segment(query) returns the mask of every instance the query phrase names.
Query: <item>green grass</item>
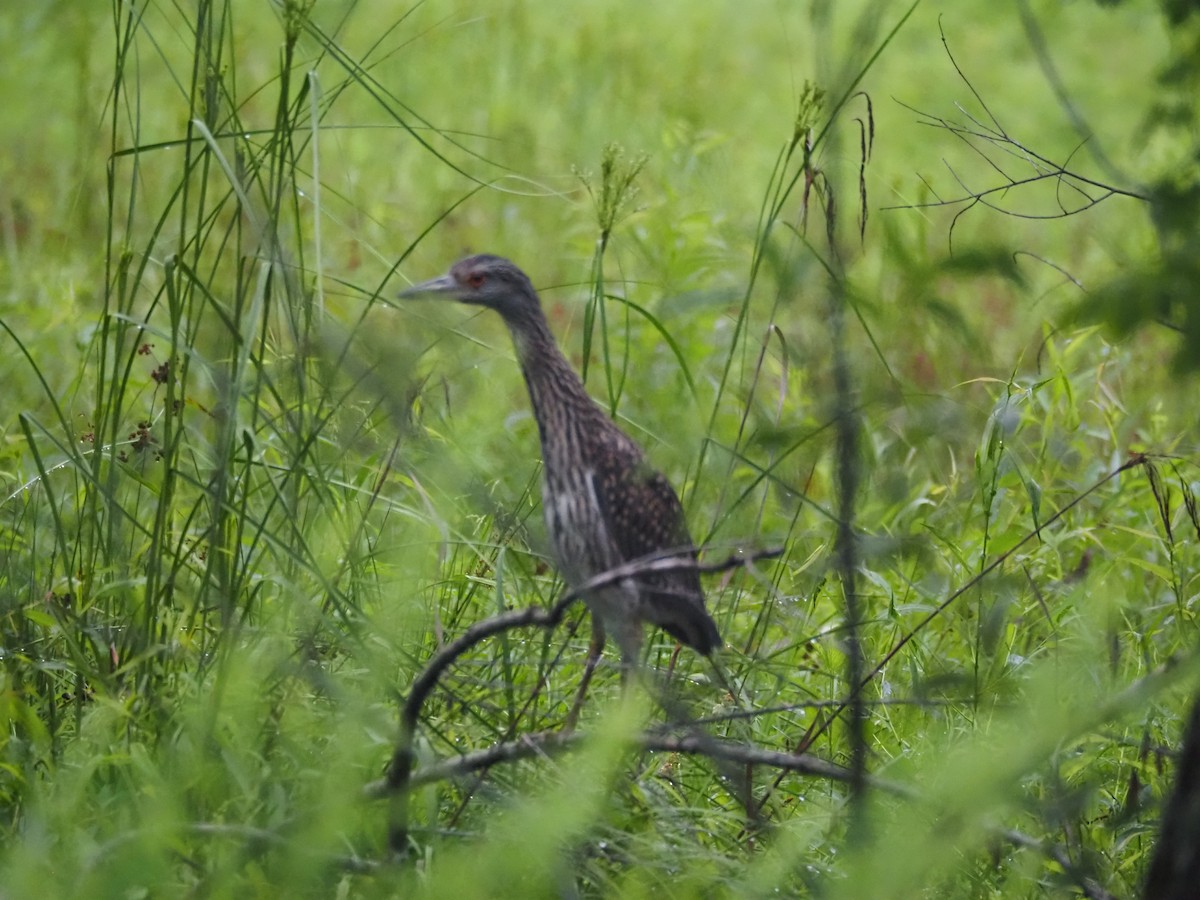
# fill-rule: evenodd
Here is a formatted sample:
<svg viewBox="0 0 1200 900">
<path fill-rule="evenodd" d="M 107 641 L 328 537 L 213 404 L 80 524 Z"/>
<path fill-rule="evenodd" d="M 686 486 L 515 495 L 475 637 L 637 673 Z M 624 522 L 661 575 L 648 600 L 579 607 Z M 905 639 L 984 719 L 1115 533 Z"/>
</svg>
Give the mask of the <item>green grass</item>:
<svg viewBox="0 0 1200 900">
<path fill-rule="evenodd" d="M 1168 275 L 1188 255 L 1186 170 L 1187 128 L 1162 125 L 1153 78 L 1186 41 L 1149 7 L 1050 4 L 1036 10 L 1059 77 L 1124 186 L 1149 198 L 1114 197 L 1079 215 L 1044 219 L 1071 190 L 1050 181 L 996 195 L 1001 210 L 917 206 L 998 183 L 989 163 L 912 110 L 959 121 L 986 115 L 941 48 L 938 24 L 965 75 L 1014 139 L 1107 184 L 1115 174 L 1080 144 L 1015 15 L 972 2 L 951 9 L 865 2 L 804 8 L 684 3 L 432 3 L 198 5 L 203 15 L 161 5 L 57 6 L 0 13 L 0 46 L 14 71 L 0 115 L 0 343 L 0 881 L 6 896 L 543 894 L 1071 897 L 1089 879 L 1119 896 L 1136 896 L 1148 864 L 1183 714 L 1197 682 L 1195 548 L 1192 341 L 1153 321 L 1191 321 Z M 851 762 L 848 657 L 856 639 L 867 672 L 865 746 L 870 788 L 857 804 L 844 782 L 756 766 L 751 774 L 764 823 L 750 824 L 732 783 L 706 756 L 636 748 L 664 716 L 638 693 L 624 706 L 615 665 L 602 666 L 579 724 L 580 746 L 423 784 L 409 796 L 410 856 L 387 856 L 388 803 L 367 796 L 394 752 L 401 700 L 436 650 L 485 617 L 559 596 L 540 521 L 536 429 L 502 324 L 461 306 L 391 302 L 403 285 L 439 273 L 466 250 L 504 253 L 530 272 L 564 348 L 603 402 L 678 487 L 710 562 L 741 548 L 783 548 L 780 558 L 707 578 L 710 607 L 728 643 L 719 662 L 742 696 L 718 689 L 706 662 L 655 634 L 645 660 L 713 734 L 749 746 Z M 575 607 L 556 631 L 516 630 L 478 644 L 451 667 L 425 705 L 415 742 L 417 767 L 562 728 L 587 654 L 587 615 Z M 852 500 L 861 626 L 849 630 L 836 521 Z M 624 205 L 602 199 L 605 168 L 634 167 Z M 837 417 L 851 412 L 858 450 L 838 445 Z M 860 202 L 861 127 L 875 129 Z M 833 251 L 826 235 L 829 191 L 836 198 Z M 861 485 L 851 499 L 839 485 L 848 465 Z"/>
</svg>

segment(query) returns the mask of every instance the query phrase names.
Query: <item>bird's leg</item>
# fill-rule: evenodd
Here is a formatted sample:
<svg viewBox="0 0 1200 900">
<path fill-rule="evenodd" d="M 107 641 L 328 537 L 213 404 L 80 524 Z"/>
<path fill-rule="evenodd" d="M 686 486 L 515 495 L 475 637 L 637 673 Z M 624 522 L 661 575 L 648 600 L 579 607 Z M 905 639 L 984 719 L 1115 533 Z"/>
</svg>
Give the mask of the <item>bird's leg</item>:
<svg viewBox="0 0 1200 900">
<path fill-rule="evenodd" d="M 718 743 L 703 726 L 695 723 L 680 699 L 673 695 L 666 682 L 659 682 L 651 692 L 654 699 L 663 710 L 670 724 L 698 742 L 702 752 L 707 755 L 731 794 L 737 799 L 746 813 L 748 827 L 757 829 L 763 825 L 762 816 L 755 798 L 752 768 L 722 758 L 721 754 L 714 751 Z M 722 683 L 726 686 L 730 684 L 714 660 L 710 657 Z M 731 696 L 734 690 L 729 686 Z"/>
<path fill-rule="evenodd" d="M 589 685 L 592 678 L 606 640 L 605 631 L 602 623 L 597 615 L 592 613 L 592 631 L 588 655 L 583 676 L 574 702 L 564 724 L 564 731 L 570 732 L 574 730 Z"/>
<path fill-rule="evenodd" d="M 621 652 L 621 679 L 623 690 L 627 695 L 639 671 L 643 633 L 641 624 L 635 617 L 627 616 L 615 624 L 613 636 Z"/>
<path fill-rule="evenodd" d="M 753 738 L 745 719 L 735 715 L 752 707 L 743 691 L 736 687 L 715 654 L 707 657 L 713 672 L 721 686 L 728 694 L 735 714 L 733 725 L 734 729 L 739 732 L 739 740 L 748 745 L 753 744 Z M 748 766 L 740 774 L 744 781 L 738 781 L 740 789 L 737 794 L 746 813 L 748 830 L 754 831 L 764 827 L 765 823 L 761 807 L 753 791 L 752 769 Z M 727 776 L 740 773 L 736 768 L 731 768 Z"/>
<path fill-rule="evenodd" d="M 665 673 L 665 679 L 668 683 L 672 679 L 683 645 L 677 642 L 669 660 Z"/>
</svg>

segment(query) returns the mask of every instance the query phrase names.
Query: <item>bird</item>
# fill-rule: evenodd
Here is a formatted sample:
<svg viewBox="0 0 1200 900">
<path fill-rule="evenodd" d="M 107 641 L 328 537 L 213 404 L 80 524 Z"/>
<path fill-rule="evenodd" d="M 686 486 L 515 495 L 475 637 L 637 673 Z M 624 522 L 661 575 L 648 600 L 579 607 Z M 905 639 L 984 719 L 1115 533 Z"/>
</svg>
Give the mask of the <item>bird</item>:
<svg viewBox="0 0 1200 900">
<path fill-rule="evenodd" d="M 443 275 L 414 285 L 399 295 L 404 298 L 440 296 L 496 311 L 508 327 L 525 382 L 541 442 L 543 513 L 555 563 L 568 586 L 577 590 L 593 578 L 625 564 L 659 558 L 679 558 L 695 563 L 698 554 L 686 525 L 680 499 L 664 475 L 651 465 L 641 447 L 620 428 L 588 394 L 582 380 L 565 357 L 552 333 L 530 278 L 510 260 L 488 253 L 461 258 Z M 695 564 L 663 571 L 644 572 L 583 593 L 592 617 L 592 639 L 581 695 L 609 635 L 616 641 L 626 673 L 638 665 L 645 624 L 658 627 L 707 658 L 723 645 L 718 629 L 708 610 Z"/>
</svg>

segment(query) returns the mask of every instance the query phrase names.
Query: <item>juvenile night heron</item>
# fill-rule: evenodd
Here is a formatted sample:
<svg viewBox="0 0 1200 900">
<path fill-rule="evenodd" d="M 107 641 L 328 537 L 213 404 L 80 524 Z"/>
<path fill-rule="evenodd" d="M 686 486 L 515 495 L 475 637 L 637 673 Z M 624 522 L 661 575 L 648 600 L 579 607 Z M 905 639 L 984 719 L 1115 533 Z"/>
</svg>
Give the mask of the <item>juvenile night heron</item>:
<svg viewBox="0 0 1200 900">
<path fill-rule="evenodd" d="M 665 477 L 649 465 L 641 449 L 594 402 L 555 342 L 530 279 L 508 259 L 480 254 L 456 262 L 447 274 L 405 290 L 400 297 L 438 295 L 496 310 L 509 328 L 529 394 L 542 448 L 544 516 L 558 567 L 572 588 L 627 562 L 669 557 L 696 558 L 696 551 L 685 523 L 679 499 Z M 617 641 L 626 670 L 636 665 L 641 644 L 643 623 L 650 623 L 706 656 L 722 645 L 718 630 L 706 608 L 697 570 L 686 568 L 640 575 L 588 593 L 584 598 L 592 614 L 593 636 L 588 676 L 608 633 Z"/>
</svg>

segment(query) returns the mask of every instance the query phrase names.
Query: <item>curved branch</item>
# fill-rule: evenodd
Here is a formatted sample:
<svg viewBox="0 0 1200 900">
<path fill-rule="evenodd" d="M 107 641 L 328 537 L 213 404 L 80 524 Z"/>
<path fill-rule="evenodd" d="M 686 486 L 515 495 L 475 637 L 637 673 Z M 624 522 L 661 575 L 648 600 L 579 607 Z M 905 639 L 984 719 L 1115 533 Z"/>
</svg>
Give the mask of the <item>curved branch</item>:
<svg viewBox="0 0 1200 900">
<path fill-rule="evenodd" d="M 555 628 L 569 607 L 592 591 L 644 574 L 686 570 L 710 573 L 746 566 L 758 560 L 778 557 L 785 551 L 781 548 L 735 553 L 718 563 L 701 563 L 693 557 L 690 548 L 687 555 L 656 555 L 632 561 L 604 572 L 567 591 L 550 608 L 532 607 L 504 613 L 476 623 L 438 652 L 414 681 L 401 711 L 400 733 L 385 779 L 387 790 L 397 798 L 389 842 L 394 852 L 403 853 L 407 843 L 406 813 L 404 796 L 411 785 L 415 762 L 413 744 L 421 709 L 446 669 L 469 649 L 487 638 L 518 627 L 533 626 L 544 628 Z"/>
</svg>

